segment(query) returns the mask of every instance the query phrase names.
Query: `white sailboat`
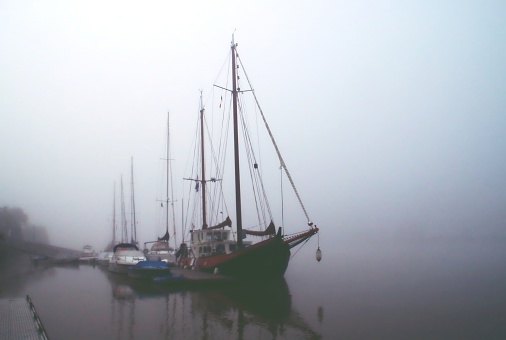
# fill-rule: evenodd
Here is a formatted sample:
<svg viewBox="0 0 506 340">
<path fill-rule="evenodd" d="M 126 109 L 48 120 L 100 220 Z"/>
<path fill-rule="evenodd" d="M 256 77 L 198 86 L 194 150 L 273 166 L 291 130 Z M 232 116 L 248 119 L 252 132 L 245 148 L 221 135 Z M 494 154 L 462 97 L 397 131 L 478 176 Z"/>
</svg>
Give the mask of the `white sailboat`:
<svg viewBox="0 0 506 340">
<path fill-rule="evenodd" d="M 136 244 L 136 240 L 134 239 L 134 235 L 131 235 L 131 242 L 128 242 L 127 220 L 126 219 L 122 177 L 121 180 L 121 194 L 122 222 L 122 243 L 115 245 L 113 249 L 113 255 L 110 260 L 108 269 L 112 272 L 125 274 L 128 272 L 128 268 L 136 264 L 141 261 L 146 261 L 146 258 L 143 252 L 139 250 Z M 131 231 L 135 230 L 133 227 Z"/>
<path fill-rule="evenodd" d="M 145 253 L 148 260 L 155 261 L 162 261 L 172 266 L 176 264 L 176 251 L 170 244 L 169 222 L 170 218 L 170 208 L 172 208 L 173 226 L 175 225 L 173 202 L 170 191 L 172 188 L 170 160 L 170 126 L 169 113 L 167 119 L 167 130 L 166 171 L 166 199 L 162 203 L 162 208 L 165 202 L 165 233 L 160 239 L 160 237 L 155 241 L 145 242 Z M 149 250 L 148 245 L 150 245 Z"/>
</svg>

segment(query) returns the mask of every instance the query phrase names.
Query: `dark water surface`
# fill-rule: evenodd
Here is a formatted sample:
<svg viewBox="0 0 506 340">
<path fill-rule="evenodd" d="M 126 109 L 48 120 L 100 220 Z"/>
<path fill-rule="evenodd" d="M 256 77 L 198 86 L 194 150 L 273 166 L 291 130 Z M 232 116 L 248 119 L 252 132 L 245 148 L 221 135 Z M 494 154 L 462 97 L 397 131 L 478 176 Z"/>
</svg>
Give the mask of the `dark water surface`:
<svg viewBox="0 0 506 340">
<path fill-rule="evenodd" d="M 291 262 L 284 280 L 266 283 L 203 289 L 175 289 L 164 286 L 145 286 L 117 274 L 112 274 L 98 266 L 31 267 L 27 256 L 12 258 L 4 253 L 0 271 L 0 298 L 30 295 L 51 339 L 340 339 L 506 339 L 506 247 L 500 242 L 475 242 L 453 243 L 434 242 L 418 243 L 391 243 L 353 242 L 325 251 L 322 263 L 315 263 L 313 249 L 298 254 Z"/>
</svg>

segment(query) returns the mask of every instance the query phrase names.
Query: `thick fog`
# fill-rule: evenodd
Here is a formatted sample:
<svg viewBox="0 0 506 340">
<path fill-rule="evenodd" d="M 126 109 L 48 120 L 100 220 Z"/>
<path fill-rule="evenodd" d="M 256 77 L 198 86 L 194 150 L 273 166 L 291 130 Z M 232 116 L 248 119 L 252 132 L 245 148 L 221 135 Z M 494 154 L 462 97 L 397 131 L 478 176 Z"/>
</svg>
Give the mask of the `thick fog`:
<svg viewBox="0 0 506 340">
<path fill-rule="evenodd" d="M 21 207 L 32 223 L 45 226 L 52 244 L 79 249 L 87 243 L 100 250 L 110 241 L 114 184 L 116 188 L 116 214 L 119 219 L 120 179 L 123 175 L 126 207 L 129 215 L 131 157 L 133 161 L 138 237 L 141 243 L 161 235 L 163 184 L 167 114 L 170 110 L 174 179 L 178 187 L 183 178 L 199 102 L 199 90 L 209 91 L 227 55 L 233 32 L 243 62 L 311 219 L 320 227 L 322 242 L 351 237 L 430 239 L 505 238 L 506 201 L 506 3 L 499 1 L 357 1 L 253 1 L 183 2 L 93 1 L 4 1 L 0 3 L 0 206 Z"/>
</svg>

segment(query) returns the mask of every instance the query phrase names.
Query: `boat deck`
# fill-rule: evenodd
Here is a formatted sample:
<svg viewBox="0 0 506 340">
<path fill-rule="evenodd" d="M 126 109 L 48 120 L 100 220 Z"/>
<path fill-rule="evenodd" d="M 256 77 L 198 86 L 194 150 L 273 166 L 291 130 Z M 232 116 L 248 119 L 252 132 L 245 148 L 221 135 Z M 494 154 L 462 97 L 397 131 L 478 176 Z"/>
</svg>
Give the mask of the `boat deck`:
<svg viewBox="0 0 506 340">
<path fill-rule="evenodd" d="M 41 321 L 29 296 L 25 298 L 12 298 L 0 299 L 0 339 L 25 339 L 29 340 L 34 339 L 48 339 L 47 335 Z"/>
</svg>

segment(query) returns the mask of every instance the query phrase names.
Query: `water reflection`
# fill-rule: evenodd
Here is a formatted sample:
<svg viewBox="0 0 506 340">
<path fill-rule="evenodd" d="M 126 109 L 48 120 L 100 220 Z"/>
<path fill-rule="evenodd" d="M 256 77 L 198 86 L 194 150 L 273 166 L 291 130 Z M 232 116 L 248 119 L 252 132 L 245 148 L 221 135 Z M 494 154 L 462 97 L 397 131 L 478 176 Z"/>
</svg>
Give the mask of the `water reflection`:
<svg viewBox="0 0 506 340">
<path fill-rule="evenodd" d="M 144 285 L 91 265 L 67 266 L 32 266 L 28 256 L 15 257 L 8 251 L 0 260 L 0 298 L 30 295 L 51 339 L 217 339 L 264 338 L 268 339 L 355 338 L 484 338 L 505 338 L 506 294 L 505 248 L 503 242 L 487 244 L 405 244 L 390 246 L 369 244 L 365 247 L 348 246 L 334 262 L 321 262 L 318 267 L 306 266 L 300 271 L 288 271 L 285 280 L 259 285 L 255 284 L 203 289 L 185 289 Z"/>
<path fill-rule="evenodd" d="M 26 296 L 26 286 L 29 281 L 37 280 L 39 281 L 55 275 L 56 271 L 54 266 L 35 265 L 32 261 L 29 254 L 20 252 L 14 250 L 7 254 L 1 253 L 2 258 L 0 269 L 0 297 Z"/>
<path fill-rule="evenodd" d="M 111 285 L 111 319 L 117 338 L 132 338 L 139 334 L 136 325 L 142 325 L 143 331 L 147 331 L 146 325 L 150 325 L 149 332 L 157 332 L 151 335 L 157 338 L 204 338 L 208 339 L 219 338 L 300 338 L 317 339 L 322 337 L 292 307 L 291 295 L 285 279 L 247 284 L 229 284 L 220 288 L 213 287 L 212 289 L 200 288 L 185 289 L 181 287 L 176 288 L 165 285 L 154 285 L 136 281 L 120 275 L 104 272 Z"/>
</svg>

